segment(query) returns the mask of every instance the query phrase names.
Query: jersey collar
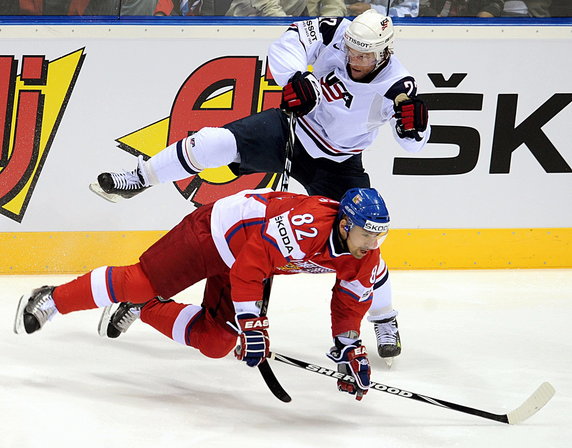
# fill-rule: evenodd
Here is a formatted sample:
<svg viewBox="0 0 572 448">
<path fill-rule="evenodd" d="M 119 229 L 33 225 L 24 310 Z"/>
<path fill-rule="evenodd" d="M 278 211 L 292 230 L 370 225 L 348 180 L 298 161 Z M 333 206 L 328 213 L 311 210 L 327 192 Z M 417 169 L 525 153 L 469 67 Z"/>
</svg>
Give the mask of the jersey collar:
<svg viewBox="0 0 572 448">
<path fill-rule="evenodd" d="M 335 228 L 333 228 L 330 234 L 328 241 L 328 247 L 330 254 L 334 258 L 341 256 L 350 254 L 339 239 Z"/>
</svg>

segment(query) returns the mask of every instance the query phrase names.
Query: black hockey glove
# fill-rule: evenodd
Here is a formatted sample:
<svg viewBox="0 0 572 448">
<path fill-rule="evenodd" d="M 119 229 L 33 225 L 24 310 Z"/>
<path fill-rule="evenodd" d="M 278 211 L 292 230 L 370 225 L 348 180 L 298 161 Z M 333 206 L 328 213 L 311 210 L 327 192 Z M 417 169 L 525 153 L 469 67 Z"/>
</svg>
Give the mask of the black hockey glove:
<svg viewBox="0 0 572 448">
<path fill-rule="evenodd" d="M 396 122 L 396 131 L 400 138 L 412 138 L 417 141 L 421 141 L 423 137 L 419 134 L 427 130 L 428 116 L 428 111 L 424 102 L 420 99 L 416 97 L 410 98 L 404 94 L 399 94 L 394 101 L 394 107 Z"/>
<path fill-rule="evenodd" d="M 370 384 L 370 378 L 371 370 L 365 346 L 361 345 L 361 339 L 347 345 L 341 342 L 338 337 L 334 339 L 335 345 L 326 356 L 338 364 L 338 372 L 344 375 L 337 383 L 339 391 L 346 392 L 355 396 L 356 400 L 360 401 L 368 391 Z"/>
<path fill-rule="evenodd" d="M 302 73 L 297 71 L 296 73 L 283 88 L 282 97 L 280 108 L 288 112 L 292 112 L 298 117 L 306 115 L 314 109 L 321 99 L 321 92 L 319 82 L 313 74 L 309 72 Z"/>
<path fill-rule="evenodd" d="M 236 348 L 234 353 L 237 359 L 246 362 L 248 366 L 253 367 L 258 366 L 269 354 L 269 338 L 267 330 L 268 324 L 268 317 L 259 317 L 250 313 L 236 314 L 235 320 L 236 326 L 231 324 L 231 326 L 239 334 L 239 344 Z"/>
</svg>

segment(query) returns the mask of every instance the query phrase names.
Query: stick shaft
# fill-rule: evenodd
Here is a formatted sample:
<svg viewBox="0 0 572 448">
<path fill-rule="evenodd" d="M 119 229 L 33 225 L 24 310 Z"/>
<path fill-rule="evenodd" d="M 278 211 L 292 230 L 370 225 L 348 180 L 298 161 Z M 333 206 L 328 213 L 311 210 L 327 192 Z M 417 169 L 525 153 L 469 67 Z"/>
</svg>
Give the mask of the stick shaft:
<svg viewBox="0 0 572 448">
<path fill-rule="evenodd" d="M 285 165 L 281 183 L 281 191 L 286 192 L 288 189 L 295 138 L 295 131 L 296 117 L 292 112 L 288 112 L 288 133 L 287 142 L 285 150 Z M 279 399 L 284 402 L 290 402 L 291 398 L 279 382 L 272 370 L 267 360 L 264 360 L 258 367 L 261 374 L 270 391 Z M 260 316 L 266 316 L 271 292 L 273 277 L 265 278 Z"/>
<path fill-rule="evenodd" d="M 372 381 L 370 389 L 388 393 L 395 396 L 406 398 L 446 408 L 492 420 L 504 423 L 509 423 L 507 414 L 496 414 L 462 405 L 435 398 L 404 390 Z M 329 369 L 299 360 L 277 353 L 271 353 L 271 358 L 283 363 L 303 369 L 308 371 L 337 379 L 339 374 L 336 370 Z"/>
<path fill-rule="evenodd" d="M 280 191 L 288 191 L 291 168 L 294 147 L 295 141 L 295 133 L 296 117 L 293 112 L 288 112 L 288 134 L 286 147 L 285 162 L 284 170 L 282 175 L 281 186 Z"/>
</svg>

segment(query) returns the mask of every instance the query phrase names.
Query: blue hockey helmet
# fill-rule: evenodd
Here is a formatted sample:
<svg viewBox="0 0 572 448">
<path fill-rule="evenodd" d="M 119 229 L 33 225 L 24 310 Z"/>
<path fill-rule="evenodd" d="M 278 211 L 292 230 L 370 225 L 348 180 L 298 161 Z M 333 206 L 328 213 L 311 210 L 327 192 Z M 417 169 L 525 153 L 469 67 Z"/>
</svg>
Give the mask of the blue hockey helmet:
<svg viewBox="0 0 572 448">
<path fill-rule="evenodd" d="M 378 234 L 386 234 L 389 228 L 390 219 L 389 214 L 384 201 L 378 191 L 372 188 L 352 188 L 345 193 L 341 200 L 338 215 L 339 218 L 345 215 L 349 222 L 346 231 L 348 231 L 355 225 L 361 227 L 370 232 Z"/>
</svg>

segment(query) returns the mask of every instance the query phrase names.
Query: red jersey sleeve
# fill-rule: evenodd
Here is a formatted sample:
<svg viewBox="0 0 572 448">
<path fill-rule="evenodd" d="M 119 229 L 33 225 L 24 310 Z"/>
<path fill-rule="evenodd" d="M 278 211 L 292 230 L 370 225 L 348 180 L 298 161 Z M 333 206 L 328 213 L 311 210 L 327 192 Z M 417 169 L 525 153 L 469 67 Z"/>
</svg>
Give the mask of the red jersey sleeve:
<svg viewBox="0 0 572 448">
<path fill-rule="evenodd" d="M 264 240 L 260 232 L 250 236 L 238 255 L 230 271 L 231 292 L 232 300 L 236 302 L 258 300 L 262 299 L 263 287 L 263 280 L 271 276 L 274 266 L 284 264 L 285 260 L 278 251 Z"/>
<path fill-rule="evenodd" d="M 347 257 L 337 271 L 337 277 L 332 296 L 331 305 L 332 335 L 334 337 L 348 331 L 356 331 L 360 333 L 361 321 L 371 305 L 373 297 L 373 291 L 376 280 L 386 269 L 385 264 L 378 251 L 373 251 L 361 260 Z"/>
</svg>

